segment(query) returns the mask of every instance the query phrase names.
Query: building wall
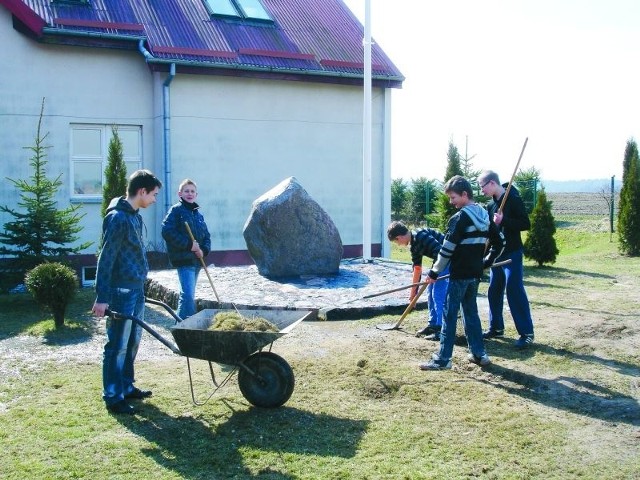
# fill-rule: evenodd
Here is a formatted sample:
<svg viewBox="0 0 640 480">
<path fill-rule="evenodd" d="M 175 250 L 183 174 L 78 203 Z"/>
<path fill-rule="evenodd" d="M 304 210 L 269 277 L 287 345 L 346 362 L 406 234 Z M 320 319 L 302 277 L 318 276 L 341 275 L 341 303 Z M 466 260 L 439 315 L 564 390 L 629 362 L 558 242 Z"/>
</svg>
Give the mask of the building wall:
<svg viewBox="0 0 640 480">
<path fill-rule="evenodd" d="M 0 89 L 0 150 L 1 154 L 0 178 L 26 179 L 33 173 L 29 161 L 33 152 L 24 148 L 34 145 L 42 100 L 45 99 L 41 135 L 48 134 L 43 145 L 48 146 L 46 171 L 49 178 L 60 175 L 63 183 L 56 198 L 61 209 L 70 205 L 71 190 L 70 169 L 70 123 L 123 124 L 142 125 L 143 134 L 143 166 L 152 170 L 158 167 L 152 135 L 145 134 L 153 131 L 153 100 L 152 77 L 140 54 L 135 52 L 40 44 L 13 29 L 11 15 L 0 6 L 0 64 L 4 65 Z M 82 203 L 81 212 L 85 214 L 81 222 L 83 240 L 98 240 L 101 228 L 100 203 Z M 15 206 L 18 199 L 18 192 L 12 183 L 4 181 L 0 183 L 0 204 Z M 143 213 L 151 238 L 158 233 L 153 217 L 154 211 Z M 13 218 L 0 213 L 1 225 Z M 95 252 L 95 245 L 86 252 Z"/>
<path fill-rule="evenodd" d="M 254 200 L 286 178 L 293 176 L 333 219 L 345 245 L 362 244 L 362 88 L 340 85 L 177 74 L 171 85 L 171 123 L 172 191 L 176 192 L 179 181 L 188 176 L 199 184 L 199 202 L 210 226 L 214 249 L 246 249 L 241 232 Z M 382 175 L 382 148 L 374 148 L 372 202 L 374 207 L 372 240 L 377 243 L 381 242 Z M 383 96 L 378 93 L 374 110 L 374 143 L 380 147 L 383 138 L 381 121 L 384 104 Z"/>
<path fill-rule="evenodd" d="M 185 176 L 193 179 L 199 184 L 199 201 L 210 228 L 214 251 L 246 251 L 242 230 L 254 200 L 284 179 L 293 176 L 334 220 L 345 246 L 362 244 L 362 89 L 353 86 L 203 75 L 184 74 L 179 71 L 170 85 L 170 186 L 170 203 L 177 201 L 177 185 Z M 0 7 L 0 63 L 6 67 L 0 86 L 0 119 L 5 127 L 0 130 L 0 176 L 18 179 L 30 177 L 31 169 L 28 163 L 31 153 L 23 148 L 33 146 L 42 97 L 46 100 L 41 133 L 47 133 L 48 176 L 62 174 L 63 185 L 57 198 L 62 209 L 70 203 L 70 154 L 70 123 L 126 124 L 141 125 L 143 133 L 143 167 L 152 169 L 164 182 L 162 96 L 166 73 L 151 73 L 139 52 L 41 44 L 13 30 L 11 15 Z M 385 186 L 383 120 L 388 117 L 384 91 L 373 89 L 372 243 L 383 243 Z M 101 226 L 100 203 L 82 202 L 82 239 L 98 240 Z M 161 246 L 160 223 L 166 209 L 163 192 L 155 205 L 143 212 L 149 242 Z M 8 181 L 0 184 L 0 204 L 15 206 L 18 199 L 15 187 Z M 11 218 L 0 214 L 2 225 Z M 95 253 L 95 245 L 84 253 Z"/>
</svg>

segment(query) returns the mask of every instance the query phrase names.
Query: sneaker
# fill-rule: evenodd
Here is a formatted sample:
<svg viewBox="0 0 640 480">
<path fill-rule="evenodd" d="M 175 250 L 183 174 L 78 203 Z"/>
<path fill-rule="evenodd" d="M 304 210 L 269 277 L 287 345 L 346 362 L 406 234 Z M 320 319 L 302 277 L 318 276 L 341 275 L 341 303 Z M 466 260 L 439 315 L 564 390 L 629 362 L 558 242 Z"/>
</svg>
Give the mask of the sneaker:
<svg viewBox="0 0 640 480">
<path fill-rule="evenodd" d="M 492 363 L 488 355 L 486 354 L 480 355 L 482 356 L 477 356 L 469 352 L 468 357 L 468 362 L 476 364 L 480 366 L 487 366 L 491 364 Z"/>
<path fill-rule="evenodd" d="M 527 335 L 522 335 L 519 339 L 515 341 L 514 346 L 517 348 L 525 348 L 533 344 L 534 340 L 534 336 L 533 334 L 529 334 Z"/>
<path fill-rule="evenodd" d="M 422 370 L 448 370 L 452 368 L 452 361 L 450 360 L 444 365 L 443 365 L 436 360 L 434 359 L 433 359 L 429 361 L 421 364 L 420 363 L 419 368 Z"/>
<path fill-rule="evenodd" d="M 484 339 L 500 338 L 504 336 L 504 330 L 498 330 L 490 329 L 482 333 L 483 340 Z"/>
<path fill-rule="evenodd" d="M 124 395 L 125 400 L 126 399 L 144 399 L 149 397 L 152 396 L 152 391 L 148 390 L 140 390 L 139 388 L 135 387 L 134 387 L 132 391 Z"/>
<path fill-rule="evenodd" d="M 123 400 L 122 400 L 115 403 L 106 405 L 107 410 L 112 413 L 119 414 L 134 414 L 135 410 L 133 407 Z"/>
<path fill-rule="evenodd" d="M 435 341 L 440 341 L 440 332 L 436 332 L 426 336 L 425 337 L 426 340 Z"/>
<path fill-rule="evenodd" d="M 434 326 L 428 325 L 423 328 L 417 331 L 416 333 L 416 337 L 418 337 L 423 335 L 427 336 L 435 333 L 439 333 L 441 328 L 440 326 Z"/>
</svg>

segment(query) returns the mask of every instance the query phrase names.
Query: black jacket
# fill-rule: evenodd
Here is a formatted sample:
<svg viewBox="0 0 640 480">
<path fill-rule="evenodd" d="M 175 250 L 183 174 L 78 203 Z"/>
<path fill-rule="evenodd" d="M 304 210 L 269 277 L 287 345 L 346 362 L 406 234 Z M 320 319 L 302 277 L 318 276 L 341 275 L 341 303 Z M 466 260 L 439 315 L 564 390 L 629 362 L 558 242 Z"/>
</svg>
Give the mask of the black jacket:
<svg viewBox="0 0 640 480">
<path fill-rule="evenodd" d="M 195 265 L 199 265 L 200 261 L 191 250 L 193 243 L 185 226 L 185 222 L 188 223 L 194 237 L 203 252 L 205 258 L 211 250 L 211 240 L 209 232 L 203 216 L 199 211 L 199 205 L 195 202 L 190 204 L 182 201 L 170 207 L 162 223 L 162 235 L 166 243 L 171 264 L 175 267 Z"/>
<path fill-rule="evenodd" d="M 98 261 L 95 285 L 98 303 L 111 303 L 110 293 L 112 287 L 127 288 L 143 288 L 148 272 L 148 266 L 145 249 L 142 239 L 142 217 L 123 196 L 112 200 L 103 221 L 103 228 L 102 247 Z"/>
<path fill-rule="evenodd" d="M 504 253 L 509 253 L 523 248 L 523 244 L 520 232 L 529 230 L 531 225 L 524 203 L 517 189 L 512 186 L 503 209 L 503 219 L 500 226 L 497 226 L 503 234 L 506 242 Z M 497 199 L 494 198 L 487 206 L 488 214 L 493 225 L 493 216 L 498 210 L 504 196 L 508 184 L 504 184 L 505 192 Z"/>
<path fill-rule="evenodd" d="M 413 266 L 422 266 L 423 255 L 435 260 L 439 252 L 444 241 L 444 234 L 434 229 L 426 228 L 428 229 L 420 229 L 411 233 L 410 253 L 411 253 L 412 261 Z"/>
</svg>

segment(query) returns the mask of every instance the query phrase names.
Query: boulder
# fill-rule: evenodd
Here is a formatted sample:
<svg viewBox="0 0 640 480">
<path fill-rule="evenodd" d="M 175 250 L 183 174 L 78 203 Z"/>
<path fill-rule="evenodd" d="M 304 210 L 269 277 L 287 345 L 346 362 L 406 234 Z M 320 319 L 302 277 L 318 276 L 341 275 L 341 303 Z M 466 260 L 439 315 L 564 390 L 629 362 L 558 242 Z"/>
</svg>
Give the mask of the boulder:
<svg viewBox="0 0 640 480">
<path fill-rule="evenodd" d="M 249 252 L 255 263 L 260 274 L 269 278 L 308 275 L 334 274 L 338 272 L 343 252 L 343 245 L 337 228 L 327 213 L 309 195 L 294 177 L 290 177 L 254 201 L 251 212 L 243 228 L 243 235 Z"/>
</svg>

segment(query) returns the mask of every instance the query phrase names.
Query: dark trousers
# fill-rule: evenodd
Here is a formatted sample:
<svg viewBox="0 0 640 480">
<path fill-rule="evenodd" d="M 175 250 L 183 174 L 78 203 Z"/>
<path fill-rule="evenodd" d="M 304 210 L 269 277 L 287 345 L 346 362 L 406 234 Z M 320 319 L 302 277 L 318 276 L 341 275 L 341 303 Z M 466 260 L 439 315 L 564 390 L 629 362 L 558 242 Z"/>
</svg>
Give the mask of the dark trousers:
<svg viewBox="0 0 640 480">
<path fill-rule="evenodd" d="M 489 319 L 489 330 L 504 330 L 503 306 L 505 290 L 510 311 L 514 321 L 516 329 L 519 335 L 532 335 L 534 331 L 528 298 L 523 283 L 523 254 L 522 249 L 501 255 L 499 262 L 511 258 L 511 263 L 504 266 L 490 269 L 490 282 L 488 290 L 488 298 L 490 310 Z"/>
</svg>

